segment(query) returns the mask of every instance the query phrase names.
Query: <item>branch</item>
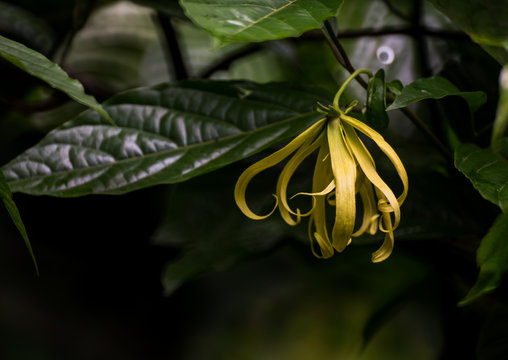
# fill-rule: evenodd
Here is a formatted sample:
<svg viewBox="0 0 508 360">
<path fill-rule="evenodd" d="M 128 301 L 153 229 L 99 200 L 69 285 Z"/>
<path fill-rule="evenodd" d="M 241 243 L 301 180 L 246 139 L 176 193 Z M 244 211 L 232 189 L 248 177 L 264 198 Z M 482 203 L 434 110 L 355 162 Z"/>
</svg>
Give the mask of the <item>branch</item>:
<svg viewBox="0 0 508 360">
<path fill-rule="evenodd" d="M 403 113 L 416 127 L 422 131 L 430 142 L 433 143 L 443 156 L 448 159 L 453 161 L 453 156 L 449 150 L 432 131 L 423 120 L 407 108 L 400 109 Z M 355 70 L 342 46 L 341 45 L 336 36 L 334 36 L 332 28 L 328 20 L 326 20 L 324 30 L 323 32 L 334 54 L 341 66 L 345 68 L 349 73 L 353 73 Z M 367 84 L 361 77 L 357 76 L 356 79 L 361 86 L 366 89 L 367 88 Z M 387 99 L 394 101 L 394 95 L 388 92 Z"/>
<path fill-rule="evenodd" d="M 251 43 L 246 46 L 242 48 L 232 52 L 226 56 L 203 70 L 198 74 L 198 78 L 208 78 L 217 71 L 223 70 L 227 70 L 234 61 L 243 57 L 252 54 L 264 48 L 258 43 Z"/>
<path fill-rule="evenodd" d="M 157 18 L 164 35 L 165 40 L 166 58 L 171 60 L 172 67 L 169 62 L 167 63 L 168 73 L 174 75 L 175 80 L 180 80 L 188 78 L 188 74 L 187 69 L 184 62 L 182 52 L 179 45 L 176 33 L 172 24 L 170 17 L 158 10 L 157 14 Z"/>
<path fill-rule="evenodd" d="M 335 56 L 340 64 L 351 74 L 356 71 L 354 67 L 348 58 L 347 54 L 334 33 L 331 25 L 329 20 L 325 20 L 324 25 L 324 30 L 323 32 Z M 354 79 L 365 89 L 367 88 L 367 84 L 364 79 L 358 76 Z"/>
</svg>

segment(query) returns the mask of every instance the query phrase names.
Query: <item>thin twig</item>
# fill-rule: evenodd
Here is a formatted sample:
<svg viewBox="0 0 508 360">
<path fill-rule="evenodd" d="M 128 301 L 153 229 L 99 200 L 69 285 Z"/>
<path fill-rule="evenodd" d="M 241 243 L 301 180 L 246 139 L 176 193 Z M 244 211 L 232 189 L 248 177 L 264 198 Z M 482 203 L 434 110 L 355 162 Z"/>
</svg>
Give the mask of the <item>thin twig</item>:
<svg viewBox="0 0 508 360">
<path fill-rule="evenodd" d="M 449 150 L 432 131 L 423 120 L 407 108 L 402 108 L 401 111 L 416 127 L 422 131 L 430 142 L 433 143 L 443 156 L 448 159 L 453 160 L 453 156 Z M 331 26 L 328 21 L 325 21 L 324 33 L 334 54 L 341 66 L 345 68 L 348 72 L 353 73 L 355 70 L 348 57 L 337 38 L 334 35 Z M 361 78 L 358 76 L 355 78 L 363 88 L 367 89 L 367 83 Z M 393 101 L 394 99 L 394 95 L 388 92 L 387 99 Z"/>
<path fill-rule="evenodd" d="M 400 110 L 406 117 L 410 119 L 413 124 L 419 129 L 420 129 L 430 142 L 434 144 L 438 150 L 443 156 L 449 160 L 453 161 L 453 155 L 451 152 L 439 139 L 428 126 L 426 123 L 410 110 L 407 108 L 402 108 L 398 110 Z"/>
<path fill-rule="evenodd" d="M 76 0 L 73 10 L 73 23 L 72 28 L 68 35 L 65 38 L 62 47 L 62 51 L 59 55 L 57 59 L 53 59 L 56 63 L 63 64 L 68 55 L 72 45 L 74 39 L 76 35 L 85 25 L 91 13 L 95 6 L 96 0 Z"/>
<path fill-rule="evenodd" d="M 349 59 L 346 52 L 338 40 L 335 34 L 329 21 L 327 19 L 324 23 L 324 33 L 334 54 L 341 66 L 345 68 L 348 72 L 352 74 L 356 71 Z M 354 78 L 365 90 L 367 87 L 367 83 L 364 79 L 358 76 Z"/>
<path fill-rule="evenodd" d="M 198 74 L 198 78 L 208 78 L 217 71 L 223 70 L 227 70 L 234 61 L 243 57 L 252 54 L 264 48 L 258 43 L 252 43 L 236 51 L 232 52 L 226 56 L 202 71 Z"/>
<path fill-rule="evenodd" d="M 165 46 L 167 54 L 166 55 L 168 60 L 171 59 L 171 66 L 169 62 L 167 64 L 168 72 L 171 76 L 172 73 L 176 81 L 188 78 L 188 72 L 184 61 L 182 52 L 178 42 L 178 39 L 170 18 L 169 16 L 160 11 L 157 12 L 157 17 L 165 38 Z"/>
<path fill-rule="evenodd" d="M 401 35 L 414 36 L 415 30 L 414 26 L 391 26 L 378 29 L 369 28 L 339 31 L 336 36 L 340 39 L 344 39 L 362 37 L 374 37 L 394 35 Z M 419 29 L 419 33 L 425 36 L 437 37 L 447 39 L 451 39 L 461 41 L 471 42 L 471 38 L 465 33 L 459 31 L 435 29 L 423 26 Z"/>
</svg>

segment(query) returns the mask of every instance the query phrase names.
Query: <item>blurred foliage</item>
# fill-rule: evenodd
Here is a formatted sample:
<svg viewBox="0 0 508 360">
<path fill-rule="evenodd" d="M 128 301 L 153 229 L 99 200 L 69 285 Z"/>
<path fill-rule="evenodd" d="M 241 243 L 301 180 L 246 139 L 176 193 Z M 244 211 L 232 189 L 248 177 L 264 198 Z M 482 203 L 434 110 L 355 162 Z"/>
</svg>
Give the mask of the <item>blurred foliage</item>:
<svg viewBox="0 0 508 360">
<path fill-rule="evenodd" d="M 499 359 L 507 357 L 506 192 L 506 78 L 499 73 L 506 62 L 506 1 L 369 0 L 270 2 L 258 0 L 248 2 L 151 0 L 121 1 L 97 0 L 0 1 L 0 35 L 27 47 L 64 70 L 105 107 L 119 127 L 108 125 L 98 114 L 71 100 L 68 96 L 1 59 L 0 65 L 0 164 L 8 182 L 0 176 L 0 193 L 8 208 L 0 210 L 0 285 L 0 358 L 13 359 L 303 359 Z M 348 74 L 320 28 L 326 18 L 352 65 L 376 73 L 367 92 L 355 83 L 344 93 L 344 104 L 359 98 L 357 117 L 375 125 L 398 152 L 409 173 L 410 190 L 395 237 L 395 252 L 384 264 L 370 264 L 368 254 L 378 247 L 383 235 L 359 238 L 354 246 L 326 261 L 313 258 L 309 248 L 306 223 L 290 228 L 275 216 L 259 223 L 245 218 L 234 204 L 233 189 L 240 172 L 315 120 L 317 102 L 327 105 Z M 264 172 L 249 188 L 248 200 L 254 209 L 270 210 L 277 168 Z M 300 166 L 290 185 L 290 194 L 310 188 L 311 161 Z M 392 166 L 372 144 L 366 142 L 384 179 L 396 189 Z M 37 281 L 18 231 L 32 242 L 42 275 Z M 31 180 L 15 182 L 11 165 Z M 103 175 L 95 173 L 100 160 L 107 164 Z M 172 163 L 175 148 L 185 161 Z M 120 196 L 97 196 L 100 192 L 125 193 Z M 46 195 L 81 196 L 72 200 Z M 39 196 L 25 195 L 31 186 Z"/>
</svg>

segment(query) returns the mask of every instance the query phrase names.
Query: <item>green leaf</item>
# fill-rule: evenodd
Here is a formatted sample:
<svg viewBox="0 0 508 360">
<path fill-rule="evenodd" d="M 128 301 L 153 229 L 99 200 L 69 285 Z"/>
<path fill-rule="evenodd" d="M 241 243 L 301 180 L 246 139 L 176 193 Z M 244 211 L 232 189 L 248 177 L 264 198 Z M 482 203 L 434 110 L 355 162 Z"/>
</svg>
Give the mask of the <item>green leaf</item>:
<svg viewBox="0 0 508 360">
<path fill-rule="evenodd" d="M 481 241 L 477 254 L 477 263 L 480 268 L 480 273 L 476 283 L 459 305 L 465 305 L 476 299 L 482 295 L 495 289 L 501 284 L 502 276 L 508 269 L 508 243 L 506 240 L 506 234 L 508 234 L 508 213 L 502 213 L 496 220 L 485 237 Z"/>
<path fill-rule="evenodd" d="M 51 86 L 65 93 L 75 100 L 95 110 L 103 116 L 109 121 L 112 122 L 111 118 L 97 102 L 93 96 L 87 95 L 84 91 L 83 87 L 79 81 L 72 79 L 56 64 L 52 62 L 43 55 L 19 43 L 4 37 L 0 35 L 0 55 L 7 60 L 24 71 L 46 82 Z"/>
<path fill-rule="evenodd" d="M 463 173 L 468 178 L 483 197 L 498 206 L 505 212 L 508 207 L 508 138 L 504 137 L 495 143 L 492 148 L 486 149 L 482 149 L 475 145 L 470 143 L 465 143 L 458 147 L 455 152 L 455 167 Z"/>
<path fill-rule="evenodd" d="M 387 89 L 397 96 L 400 95 L 404 86 L 400 80 L 394 80 L 386 84 Z"/>
<path fill-rule="evenodd" d="M 500 77 L 500 93 L 497 110 L 496 117 L 493 127 L 492 136 L 492 143 L 496 142 L 500 138 L 507 135 L 508 125 L 508 66 L 505 66 L 502 71 Z"/>
<path fill-rule="evenodd" d="M 385 74 L 383 69 L 381 69 L 376 72 L 375 76 L 369 79 L 367 90 L 366 112 L 365 115 L 367 124 L 378 131 L 384 131 L 388 126 L 389 122 L 389 118 L 386 112 L 386 95 Z"/>
<path fill-rule="evenodd" d="M 502 48 L 504 40 L 508 39 L 508 30 L 505 19 L 508 17 L 508 0 L 487 1 L 481 0 L 470 0 L 466 2 L 461 0 L 430 0 L 433 5 L 452 20 L 454 24 L 464 31 L 469 34 L 474 41 L 487 47 L 495 47 Z M 505 50 L 505 54 L 502 58 L 507 58 Z M 501 59 L 498 55 L 495 59 Z"/>
<path fill-rule="evenodd" d="M 259 85 L 245 82 L 184 81 L 174 84 L 163 84 L 150 88 L 137 89 L 115 96 L 104 104 L 107 110 L 118 125 L 114 128 L 94 112 L 87 111 L 48 134 L 40 143 L 19 156 L 3 167 L 4 173 L 13 191 L 34 194 L 44 194 L 67 197 L 81 196 L 94 193 L 119 194 L 158 184 L 180 182 L 216 169 L 249 156 L 263 149 L 295 135 L 322 117 L 315 109 L 317 101 L 330 102 L 318 96 L 295 87 L 276 84 Z M 274 95 L 268 99 L 259 96 L 267 91 Z"/>
<path fill-rule="evenodd" d="M 403 88 L 400 95 L 396 97 L 395 101 L 386 109 L 388 111 L 408 106 L 409 104 L 426 99 L 440 99 L 447 96 L 460 96 L 466 100 L 472 112 L 476 111 L 480 107 L 485 103 L 486 99 L 485 93 L 480 91 L 472 92 L 463 92 L 456 88 L 453 84 L 443 77 L 438 76 L 434 76 L 429 78 L 421 78 L 409 84 Z"/>
<path fill-rule="evenodd" d="M 27 232 L 18 209 L 15 203 L 12 198 L 12 194 L 6 179 L 0 170 L 0 197 L 4 204 L 11 218 L 19 232 L 23 238 L 32 259 L 34 264 L 37 275 L 39 274 L 38 265 L 29 240 Z"/>
<path fill-rule="evenodd" d="M 239 0 L 180 0 L 185 12 L 197 25 L 208 31 L 218 39 L 221 44 L 237 41 L 255 42 L 299 36 L 304 32 L 313 29 L 320 29 L 325 19 L 335 16 L 343 0 L 252 0 L 247 2 Z"/>
</svg>

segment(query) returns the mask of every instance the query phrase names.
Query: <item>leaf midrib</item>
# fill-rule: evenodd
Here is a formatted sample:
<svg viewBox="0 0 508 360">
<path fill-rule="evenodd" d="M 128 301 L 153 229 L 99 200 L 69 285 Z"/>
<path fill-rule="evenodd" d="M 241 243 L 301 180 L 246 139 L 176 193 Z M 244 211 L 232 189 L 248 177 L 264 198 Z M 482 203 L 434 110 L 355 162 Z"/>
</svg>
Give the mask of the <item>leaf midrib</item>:
<svg viewBox="0 0 508 360">
<path fill-rule="evenodd" d="M 46 178 L 63 174 L 70 174 L 70 173 L 96 169 L 97 170 L 118 165 L 124 163 L 126 163 L 144 158 L 159 156 L 182 150 L 184 152 L 190 151 L 189 149 L 200 146 L 203 146 L 214 143 L 221 143 L 239 136 L 247 136 L 253 133 L 272 126 L 282 125 L 295 119 L 295 118 L 307 116 L 315 112 L 309 112 L 274 123 L 270 124 L 238 134 L 228 136 L 215 140 L 215 139 L 199 143 L 196 143 L 174 149 L 160 151 L 141 156 L 132 157 L 119 160 L 112 163 L 64 171 L 59 171 L 46 175 L 35 176 L 7 182 L 10 184 L 14 184 Z M 64 145 L 71 145 L 76 146 L 76 144 L 68 144 L 58 143 Z M 99 125 L 103 127 L 108 125 Z M 126 128 L 131 129 L 137 130 L 134 128 Z"/>
</svg>

